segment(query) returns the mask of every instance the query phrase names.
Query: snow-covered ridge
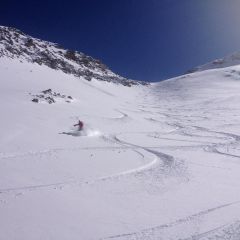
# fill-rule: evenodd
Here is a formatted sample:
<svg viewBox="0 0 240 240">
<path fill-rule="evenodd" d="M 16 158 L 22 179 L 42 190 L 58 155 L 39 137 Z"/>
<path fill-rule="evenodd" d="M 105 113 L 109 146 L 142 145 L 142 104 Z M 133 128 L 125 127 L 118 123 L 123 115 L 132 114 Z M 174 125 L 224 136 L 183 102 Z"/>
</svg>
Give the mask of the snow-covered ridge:
<svg viewBox="0 0 240 240">
<path fill-rule="evenodd" d="M 200 66 L 194 68 L 188 71 L 187 73 L 191 73 L 203 71 L 213 69 L 223 68 L 233 66 L 240 65 L 240 53 L 238 52 L 236 52 L 223 58 L 217 59 L 215 60 Z"/>
<path fill-rule="evenodd" d="M 8 27 L 0 26 L 0 57 L 6 56 L 10 58 L 17 58 L 21 60 L 27 60 L 28 62 L 37 63 L 40 65 L 45 65 L 53 69 L 60 70 L 67 74 L 71 74 L 78 77 L 82 77 L 90 82 L 93 79 L 110 82 L 119 83 L 126 86 L 129 86 L 141 84 L 145 84 L 145 83 L 127 79 L 120 76 L 114 73 L 105 65 L 99 60 L 97 60 L 80 52 L 69 50 L 64 49 L 60 46 L 58 44 L 45 41 L 29 36 L 18 30 L 14 28 Z"/>
</svg>

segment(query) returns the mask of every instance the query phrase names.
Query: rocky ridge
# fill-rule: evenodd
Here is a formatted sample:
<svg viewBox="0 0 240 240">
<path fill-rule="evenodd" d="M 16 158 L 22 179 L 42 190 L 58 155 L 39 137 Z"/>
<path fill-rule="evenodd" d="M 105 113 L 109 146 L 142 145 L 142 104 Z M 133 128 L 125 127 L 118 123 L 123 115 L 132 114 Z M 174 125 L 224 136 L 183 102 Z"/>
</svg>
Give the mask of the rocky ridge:
<svg viewBox="0 0 240 240">
<path fill-rule="evenodd" d="M 63 48 L 58 44 L 45 41 L 32 37 L 14 28 L 8 27 L 0 26 L 0 57 L 5 56 L 11 58 L 16 58 L 41 65 L 45 65 L 51 68 L 56 70 L 60 70 L 67 74 L 71 74 L 77 77 L 81 77 L 89 81 L 93 79 L 121 84 L 125 86 L 140 85 L 138 84 L 145 85 L 148 83 L 127 79 L 118 75 L 114 73 L 104 64 L 100 61 L 88 56 L 83 53 L 71 50 L 67 50 Z"/>
</svg>

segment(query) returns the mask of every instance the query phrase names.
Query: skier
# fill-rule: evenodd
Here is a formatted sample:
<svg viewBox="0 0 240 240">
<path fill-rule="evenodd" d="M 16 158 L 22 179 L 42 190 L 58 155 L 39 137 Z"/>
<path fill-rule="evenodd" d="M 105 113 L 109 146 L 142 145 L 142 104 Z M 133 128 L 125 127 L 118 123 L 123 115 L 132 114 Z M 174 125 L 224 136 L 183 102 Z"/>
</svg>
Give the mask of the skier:
<svg viewBox="0 0 240 240">
<path fill-rule="evenodd" d="M 78 126 L 78 131 L 81 131 L 83 128 L 83 122 L 79 120 L 79 122 L 73 126 Z"/>
</svg>

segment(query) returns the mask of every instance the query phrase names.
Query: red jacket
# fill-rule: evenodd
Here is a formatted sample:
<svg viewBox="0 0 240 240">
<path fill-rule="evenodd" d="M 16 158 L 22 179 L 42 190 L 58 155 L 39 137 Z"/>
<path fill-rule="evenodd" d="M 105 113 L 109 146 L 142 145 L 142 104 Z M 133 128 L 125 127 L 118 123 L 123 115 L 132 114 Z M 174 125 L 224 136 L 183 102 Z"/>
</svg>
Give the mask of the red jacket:
<svg viewBox="0 0 240 240">
<path fill-rule="evenodd" d="M 73 126 L 79 126 L 79 129 L 82 129 L 83 127 L 83 122 L 79 120 L 79 122 Z"/>
</svg>

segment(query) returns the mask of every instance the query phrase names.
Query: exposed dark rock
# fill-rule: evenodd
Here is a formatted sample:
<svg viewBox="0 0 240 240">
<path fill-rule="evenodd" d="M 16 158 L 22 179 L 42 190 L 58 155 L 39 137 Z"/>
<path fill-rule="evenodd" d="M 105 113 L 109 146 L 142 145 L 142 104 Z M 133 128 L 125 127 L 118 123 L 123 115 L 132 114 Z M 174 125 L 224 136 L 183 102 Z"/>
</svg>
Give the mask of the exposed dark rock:
<svg viewBox="0 0 240 240">
<path fill-rule="evenodd" d="M 53 97 L 49 97 L 49 96 L 44 99 L 50 104 L 55 103 L 55 101 Z"/>
<path fill-rule="evenodd" d="M 59 100 L 64 101 L 68 103 L 70 103 L 74 100 L 73 99 L 71 96 L 67 96 L 63 94 L 62 94 L 52 91 L 52 89 L 47 89 L 42 91 L 41 90 L 41 94 L 34 94 L 28 93 L 33 97 L 32 101 L 37 103 L 46 102 L 50 104 L 55 103 Z"/>
<path fill-rule="evenodd" d="M 29 40 L 28 38 L 25 44 L 26 47 L 30 47 L 34 46 L 33 39 L 29 38 Z"/>
<path fill-rule="evenodd" d="M 40 101 L 36 98 L 34 98 L 33 97 L 32 102 L 38 103 Z"/>
<path fill-rule="evenodd" d="M 74 61 L 77 61 L 77 58 L 75 54 L 75 51 L 69 50 L 67 50 L 65 56 L 66 58 Z"/>
<path fill-rule="evenodd" d="M 49 89 L 42 91 L 42 93 L 47 94 L 52 93 L 52 89 Z"/>
</svg>

